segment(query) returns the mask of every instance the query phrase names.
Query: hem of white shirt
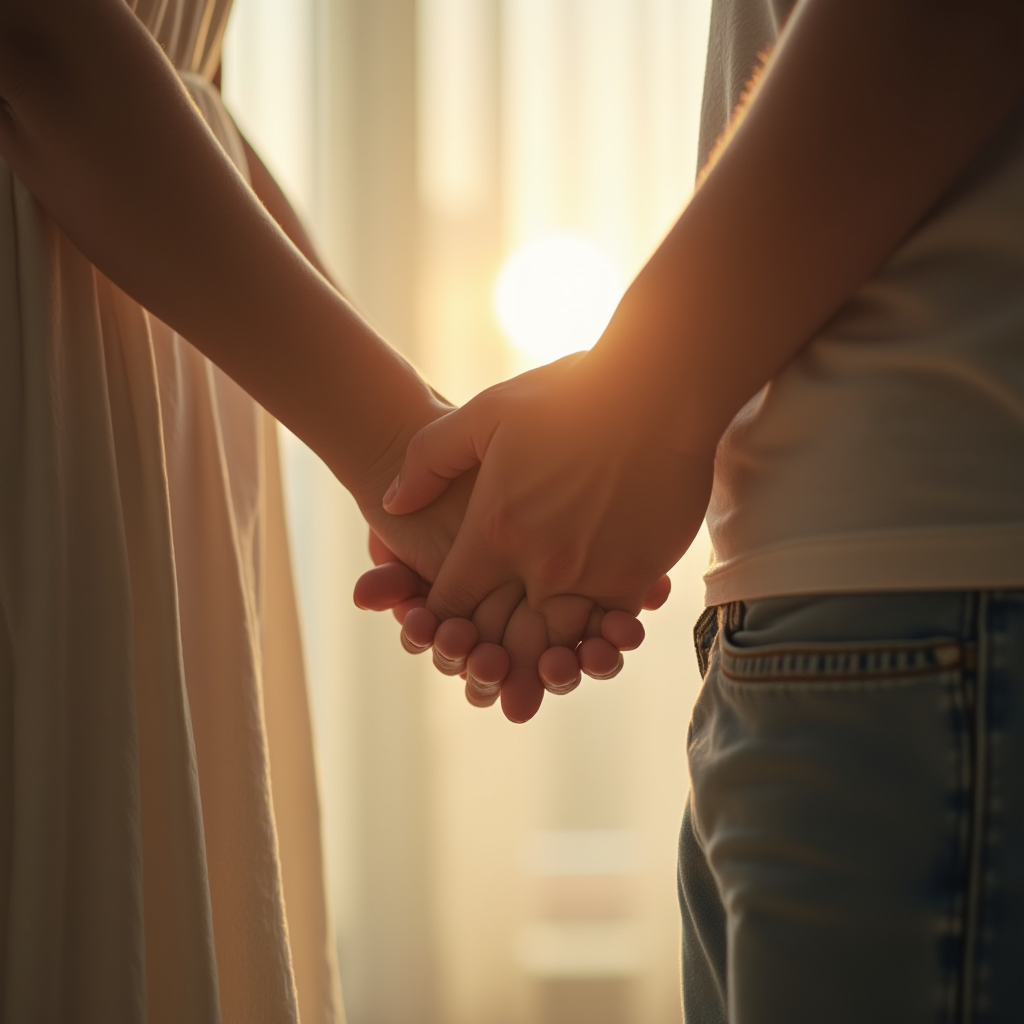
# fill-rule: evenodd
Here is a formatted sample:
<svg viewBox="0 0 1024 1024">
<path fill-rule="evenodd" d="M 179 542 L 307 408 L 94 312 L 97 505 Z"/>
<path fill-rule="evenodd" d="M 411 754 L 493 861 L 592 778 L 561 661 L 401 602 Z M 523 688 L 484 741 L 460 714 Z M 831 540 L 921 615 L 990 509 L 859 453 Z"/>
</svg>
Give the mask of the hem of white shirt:
<svg viewBox="0 0 1024 1024">
<path fill-rule="evenodd" d="M 965 527 L 947 527 L 813 537 L 784 542 L 761 548 L 713 565 L 705 575 L 705 605 L 710 606 L 736 601 L 806 594 L 932 590 L 988 590 L 1024 587 L 1024 523 L 996 523 Z"/>
</svg>

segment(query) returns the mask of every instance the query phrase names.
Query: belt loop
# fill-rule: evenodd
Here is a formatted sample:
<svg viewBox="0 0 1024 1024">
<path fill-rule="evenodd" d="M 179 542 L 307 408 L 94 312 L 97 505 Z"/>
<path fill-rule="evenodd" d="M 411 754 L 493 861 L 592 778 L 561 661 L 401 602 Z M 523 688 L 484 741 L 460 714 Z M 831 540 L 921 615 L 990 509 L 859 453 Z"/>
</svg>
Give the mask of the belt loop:
<svg viewBox="0 0 1024 1024">
<path fill-rule="evenodd" d="M 724 628 L 730 634 L 742 629 L 745 616 L 745 604 L 741 601 L 733 601 L 726 605 L 721 606 L 719 622 L 720 628 Z"/>
<path fill-rule="evenodd" d="M 708 606 L 703 611 L 695 624 L 693 631 L 693 636 L 695 651 L 702 680 L 707 673 L 711 647 L 718 629 L 719 606 Z"/>
</svg>

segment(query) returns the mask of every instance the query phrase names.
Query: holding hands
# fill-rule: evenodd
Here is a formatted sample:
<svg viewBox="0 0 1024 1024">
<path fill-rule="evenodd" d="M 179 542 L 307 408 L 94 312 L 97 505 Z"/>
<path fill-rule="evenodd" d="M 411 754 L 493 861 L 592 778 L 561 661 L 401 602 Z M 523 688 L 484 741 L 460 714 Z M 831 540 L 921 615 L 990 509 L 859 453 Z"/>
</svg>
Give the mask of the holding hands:
<svg viewBox="0 0 1024 1024">
<path fill-rule="evenodd" d="M 400 520 L 465 485 L 464 475 L 477 471 L 464 519 L 431 586 L 399 562 L 377 538 L 370 542 L 376 568 L 359 580 L 355 600 L 364 607 L 393 609 L 403 625 L 403 643 L 409 651 L 434 647 L 434 662 L 442 672 L 465 674 L 469 701 L 483 707 L 500 698 L 506 717 L 524 722 L 537 711 L 545 691 L 565 693 L 577 686 L 582 672 L 601 679 L 615 675 L 622 666 L 621 652 L 638 647 L 644 635 L 636 614 L 664 603 L 671 585 L 664 574 L 684 552 L 703 519 L 711 484 L 711 462 L 674 449 L 669 435 L 642 393 L 632 393 L 603 351 L 569 356 L 498 385 L 423 427 L 410 441 L 402 468 L 385 495 L 384 505 L 392 520 Z"/>
</svg>

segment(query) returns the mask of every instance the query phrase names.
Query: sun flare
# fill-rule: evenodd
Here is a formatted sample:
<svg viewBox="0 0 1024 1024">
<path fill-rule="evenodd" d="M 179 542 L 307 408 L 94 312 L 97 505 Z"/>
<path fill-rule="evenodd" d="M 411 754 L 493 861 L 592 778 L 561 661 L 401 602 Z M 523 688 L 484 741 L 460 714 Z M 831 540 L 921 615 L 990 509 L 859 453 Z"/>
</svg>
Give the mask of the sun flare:
<svg viewBox="0 0 1024 1024">
<path fill-rule="evenodd" d="M 521 245 L 509 256 L 499 275 L 495 290 L 495 311 L 500 326 L 514 347 L 534 363 L 541 364 L 592 346 L 605 328 L 624 290 L 622 277 L 608 253 L 597 243 L 586 236 L 560 233 L 536 238 Z"/>
</svg>

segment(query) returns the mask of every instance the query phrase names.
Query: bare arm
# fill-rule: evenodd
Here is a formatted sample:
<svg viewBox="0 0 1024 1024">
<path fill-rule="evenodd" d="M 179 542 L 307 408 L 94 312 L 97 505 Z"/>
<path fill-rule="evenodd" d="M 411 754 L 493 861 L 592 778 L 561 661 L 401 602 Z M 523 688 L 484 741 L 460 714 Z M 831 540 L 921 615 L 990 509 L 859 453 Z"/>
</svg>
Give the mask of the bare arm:
<svg viewBox="0 0 1024 1024">
<path fill-rule="evenodd" d="M 436 506 L 401 520 L 386 515 L 380 501 L 415 430 L 449 408 L 365 323 L 331 284 L 297 216 L 251 147 L 247 147 L 255 193 L 236 171 L 200 117 L 172 66 L 122 0 L 0 0 L 0 154 L 72 241 L 109 278 L 194 344 L 320 455 L 358 501 L 373 530 L 414 571 L 432 580 L 455 536 L 472 482 L 468 477 Z"/>
<path fill-rule="evenodd" d="M 600 355 L 646 391 L 666 379 L 676 395 L 681 387 L 687 400 L 676 405 L 675 439 L 685 447 L 713 445 L 741 406 L 771 378 L 891 253 L 936 202 L 1024 96 L 1024 6 L 1016 0 L 808 0 L 798 5 L 745 114 L 676 225 L 632 286 L 598 348 Z"/>
<path fill-rule="evenodd" d="M 499 386 L 421 432 L 412 442 L 392 512 L 415 508 L 443 488 L 446 479 L 480 462 L 480 473 L 463 528 L 427 604 L 441 615 L 458 614 L 508 579 L 522 579 L 535 608 L 559 593 L 585 594 L 605 606 L 637 610 L 644 591 L 687 547 L 707 508 L 716 441 L 743 403 L 776 374 L 890 253 L 949 187 L 1024 96 L 1024 4 L 1014 0 L 806 0 L 797 6 L 743 121 L 666 239 L 634 282 L 593 353 Z"/>
<path fill-rule="evenodd" d="M 387 482 L 378 480 L 412 429 L 440 411 L 432 393 L 405 362 L 386 346 L 287 238 L 230 163 L 202 121 L 165 56 L 122 0 L 1 0 L 0 11 L 0 153 L 75 244 L 117 284 L 185 336 L 318 452 L 364 505 L 373 504 Z M 272 208 L 279 193 L 257 161 L 255 180 Z"/>
<path fill-rule="evenodd" d="M 239 131 L 247 161 L 251 188 L 268 213 L 291 241 L 313 267 L 340 292 L 344 292 L 324 264 L 305 226 L 271 172 L 245 136 Z"/>
</svg>

